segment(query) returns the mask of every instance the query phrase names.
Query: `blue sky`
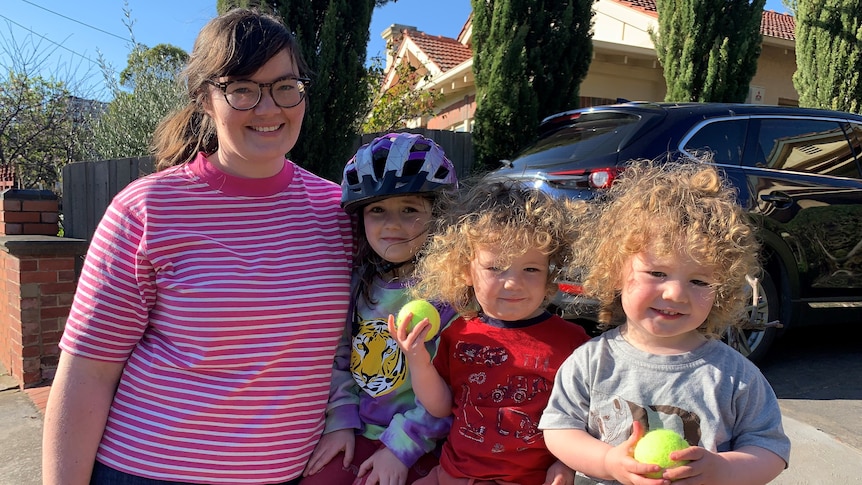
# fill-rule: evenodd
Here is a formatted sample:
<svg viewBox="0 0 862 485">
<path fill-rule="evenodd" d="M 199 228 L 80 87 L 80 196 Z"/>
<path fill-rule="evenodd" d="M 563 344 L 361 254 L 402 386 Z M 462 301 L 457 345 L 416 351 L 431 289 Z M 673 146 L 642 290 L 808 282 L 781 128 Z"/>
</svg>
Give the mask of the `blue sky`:
<svg viewBox="0 0 862 485">
<path fill-rule="evenodd" d="M 46 67 L 61 79 L 68 79 L 69 72 L 100 88 L 103 84 L 103 77 L 97 61 L 100 53 L 118 71 L 125 67 L 130 46 L 128 29 L 124 24 L 123 0 L 87 0 L 83 2 L 71 2 L 67 0 L 0 0 L 0 57 L 7 61 L 7 46 L 27 44 L 31 49 L 41 53 L 40 58 L 49 57 Z M 170 43 L 191 52 L 196 35 L 202 26 L 216 14 L 215 0 L 127 0 L 136 41 L 151 47 L 160 43 Z M 374 10 L 370 29 L 369 56 L 385 55 L 385 45 L 379 34 L 393 23 L 412 25 L 430 34 L 454 37 L 460 32 L 471 10 L 469 0 L 436 0 L 430 9 L 425 0 L 399 0 Z"/>
<path fill-rule="evenodd" d="M 8 65 L 10 46 L 28 46 L 30 52 L 39 52 L 38 58 L 44 60 L 44 70 L 60 79 L 74 78 L 97 92 L 104 85 L 102 73 L 97 62 L 100 53 L 107 62 L 118 71 L 124 69 L 129 51 L 129 30 L 124 24 L 124 2 L 120 0 L 86 0 L 82 2 L 71 2 L 67 0 L 0 0 L 0 65 Z M 151 47 L 160 43 L 169 43 L 190 52 L 199 29 L 215 15 L 215 0 L 126 0 L 134 23 L 132 28 L 136 41 Z M 412 25 L 430 35 L 457 36 L 471 11 L 470 0 L 397 0 L 375 10 L 370 28 L 369 56 L 383 56 L 386 48 L 379 34 L 393 23 Z M 780 11 L 786 11 L 779 0 L 768 0 L 765 8 Z"/>
</svg>

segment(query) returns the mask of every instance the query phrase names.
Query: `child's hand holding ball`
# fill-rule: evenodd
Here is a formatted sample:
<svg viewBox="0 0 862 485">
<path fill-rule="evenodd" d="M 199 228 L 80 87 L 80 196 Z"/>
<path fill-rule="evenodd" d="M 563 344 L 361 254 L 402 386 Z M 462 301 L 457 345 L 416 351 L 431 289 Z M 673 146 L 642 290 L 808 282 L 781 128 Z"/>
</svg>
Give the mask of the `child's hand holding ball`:
<svg viewBox="0 0 862 485">
<path fill-rule="evenodd" d="M 689 444 L 685 439 L 673 430 L 665 429 L 654 429 L 642 437 L 637 443 L 634 450 L 634 459 L 642 463 L 658 465 L 663 469 L 657 472 L 644 475 L 649 478 L 662 478 L 662 474 L 665 469 L 672 468 L 687 464 L 689 461 L 681 460 L 677 461 L 673 460 L 669 456 L 671 452 L 688 448 Z"/>
<path fill-rule="evenodd" d="M 408 333 L 412 331 L 418 323 L 427 318 L 430 324 L 430 329 L 425 337 L 425 341 L 429 341 L 439 332 L 440 326 L 440 317 L 439 313 L 433 305 L 424 300 L 414 300 L 404 305 L 397 315 L 396 322 L 396 328 L 400 328 L 403 324 L 408 315 L 413 314 L 407 328 Z"/>
</svg>

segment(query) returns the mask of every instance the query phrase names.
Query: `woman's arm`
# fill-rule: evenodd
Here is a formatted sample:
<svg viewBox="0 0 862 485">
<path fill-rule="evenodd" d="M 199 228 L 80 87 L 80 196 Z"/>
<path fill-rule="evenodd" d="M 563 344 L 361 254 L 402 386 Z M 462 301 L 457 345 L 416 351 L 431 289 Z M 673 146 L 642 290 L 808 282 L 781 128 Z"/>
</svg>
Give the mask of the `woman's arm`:
<svg viewBox="0 0 862 485">
<path fill-rule="evenodd" d="M 104 431 L 109 411 L 124 365 L 120 363 L 100 361 L 77 356 L 62 352 L 47 404 L 44 425 L 42 451 L 43 485 L 85 485 L 89 483 L 98 447 Z"/>
</svg>

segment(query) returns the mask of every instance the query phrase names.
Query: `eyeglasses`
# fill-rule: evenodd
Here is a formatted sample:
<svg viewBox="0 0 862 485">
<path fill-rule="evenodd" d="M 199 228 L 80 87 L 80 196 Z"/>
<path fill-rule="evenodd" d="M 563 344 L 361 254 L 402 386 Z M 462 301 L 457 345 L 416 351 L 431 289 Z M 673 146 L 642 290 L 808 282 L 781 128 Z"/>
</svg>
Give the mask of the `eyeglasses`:
<svg viewBox="0 0 862 485">
<path fill-rule="evenodd" d="M 282 108 L 290 108 L 299 105 L 305 97 L 307 88 L 310 84 L 310 79 L 290 77 L 277 80 L 271 83 L 259 83 L 248 80 L 238 80 L 223 82 L 208 80 L 206 82 L 221 89 L 228 104 L 234 109 L 243 111 L 250 110 L 258 105 L 262 97 L 263 89 L 269 87 L 271 96 L 276 105 Z"/>
</svg>

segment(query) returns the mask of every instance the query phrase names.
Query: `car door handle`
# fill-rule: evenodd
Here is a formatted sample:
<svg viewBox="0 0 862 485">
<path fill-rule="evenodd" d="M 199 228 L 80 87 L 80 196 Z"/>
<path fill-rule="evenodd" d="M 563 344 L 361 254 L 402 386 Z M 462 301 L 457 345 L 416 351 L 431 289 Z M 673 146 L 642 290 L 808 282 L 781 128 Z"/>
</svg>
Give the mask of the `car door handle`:
<svg viewBox="0 0 862 485">
<path fill-rule="evenodd" d="M 771 193 L 767 194 L 761 194 L 760 197 L 761 200 L 771 203 L 781 208 L 785 208 L 789 206 L 792 202 L 792 198 L 785 194 L 779 193 Z"/>
</svg>

